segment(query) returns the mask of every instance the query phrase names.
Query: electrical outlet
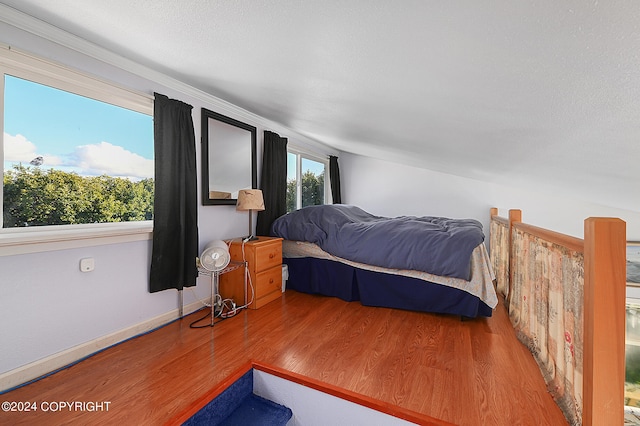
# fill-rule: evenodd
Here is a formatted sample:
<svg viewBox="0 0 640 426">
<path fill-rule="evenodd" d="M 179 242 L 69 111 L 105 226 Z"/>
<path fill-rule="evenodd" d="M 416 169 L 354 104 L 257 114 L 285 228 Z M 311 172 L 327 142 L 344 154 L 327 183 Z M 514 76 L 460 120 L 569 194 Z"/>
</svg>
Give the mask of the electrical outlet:
<svg viewBox="0 0 640 426">
<path fill-rule="evenodd" d="M 85 272 L 89 272 L 93 271 L 95 267 L 95 263 L 94 258 L 84 258 L 80 260 L 80 271 Z"/>
</svg>

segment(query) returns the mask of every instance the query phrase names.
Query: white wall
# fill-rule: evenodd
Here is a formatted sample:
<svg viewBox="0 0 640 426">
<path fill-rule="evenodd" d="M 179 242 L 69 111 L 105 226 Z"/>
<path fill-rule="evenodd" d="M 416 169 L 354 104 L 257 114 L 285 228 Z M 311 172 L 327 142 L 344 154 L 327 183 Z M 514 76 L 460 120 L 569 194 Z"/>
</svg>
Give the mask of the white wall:
<svg viewBox="0 0 640 426">
<path fill-rule="evenodd" d="M 273 375 L 253 368 L 253 393 L 261 397 L 285 406 L 291 409 L 293 414 L 287 425 L 292 426 L 313 426 L 336 425 L 365 426 L 375 425 L 396 426 L 407 426 L 415 424 L 399 418 L 324 392 Z"/>
<path fill-rule="evenodd" d="M 152 294 L 148 293 L 148 277 L 151 254 L 151 241 L 105 245 L 85 248 L 0 257 L 0 391 L 4 376 L 15 374 L 16 369 L 81 345 L 91 347 L 92 341 L 157 318 L 163 321 L 178 313 L 178 292 L 171 290 Z M 25 30 L 0 22 L 0 42 L 83 71 L 100 76 L 109 81 L 149 94 L 157 92 L 191 104 L 197 148 L 197 173 L 200 180 L 200 111 L 202 107 L 224 114 L 257 127 L 259 180 L 264 130 L 275 131 L 300 146 L 308 146 L 319 152 L 333 153 L 333 151 L 284 128 L 196 90 L 161 74 L 104 52 L 72 36 L 39 22 L 29 22 Z M 235 206 L 198 206 L 200 250 L 211 240 L 239 237 L 248 233 L 248 216 L 246 212 L 235 212 Z M 209 292 L 209 278 L 200 278 L 194 291 L 184 291 L 185 304 L 197 301 L 192 293 L 205 300 Z M 92 256 L 95 260 L 95 271 L 88 273 L 79 272 L 79 259 Z M 49 40 L 54 39 L 74 48 L 64 47 Z M 47 33 L 47 40 L 33 34 Z"/>
<path fill-rule="evenodd" d="M 501 216 L 508 216 L 508 209 L 521 209 L 524 222 L 581 238 L 583 237 L 584 221 L 587 217 L 619 217 L 627 222 L 627 240 L 640 241 L 640 213 L 608 207 L 582 201 L 559 193 L 551 194 L 480 181 L 376 159 L 343 153 L 339 158 L 342 187 L 343 202 L 357 205 L 372 213 L 385 216 L 408 215 L 429 215 L 462 218 L 474 218 L 482 222 L 487 234 L 489 221 L 489 208 L 498 206 Z"/>
<path fill-rule="evenodd" d="M 0 340 L 2 344 L 1 359 L 3 369 L 7 370 L 80 344 L 99 336 L 106 335 L 149 318 L 155 317 L 176 306 L 176 292 L 148 293 L 144 285 L 150 260 L 150 241 L 142 241 L 130 243 L 99 246 L 53 252 L 0 257 L 0 269 L 2 273 L 2 293 L 0 315 Z M 95 257 L 95 270 L 90 273 L 79 272 L 79 260 L 84 257 Z"/>
</svg>

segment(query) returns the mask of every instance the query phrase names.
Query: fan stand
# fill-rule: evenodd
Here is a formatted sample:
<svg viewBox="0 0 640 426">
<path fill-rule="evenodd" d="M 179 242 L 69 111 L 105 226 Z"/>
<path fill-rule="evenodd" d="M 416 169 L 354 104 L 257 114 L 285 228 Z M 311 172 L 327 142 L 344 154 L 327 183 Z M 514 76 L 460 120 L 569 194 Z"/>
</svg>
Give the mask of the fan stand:
<svg viewBox="0 0 640 426">
<path fill-rule="evenodd" d="M 211 324 L 204 327 L 214 326 L 216 315 L 217 300 L 216 296 L 219 296 L 219 289 L 220 275 L 230 272 L 242 267 L 245 271 L 246 276 L 246 271 L 247 263 L 243 261 L 238 261 L 230 260 L 229 264 L 223 268 L 216 271 L 208 270 L 200 266 L 198 268 L 198 274 L 210 277 L 211 287 Z M 206 315 L 198 321 L 205 320 L 207 316 Z M 246 287 L 245 289 L 244 301 L 246 301 Z M 183 300 L 181 297 L 180 301 L 182 309 Z M 202 327 L 193 327 L 197 329 Z M 222 310 L 222 303 L 220 306 Z"/>
<path fill-rule="evenodd" d="M 220 271 L 213 271 L 212 274 L 211 297 L 211 326 L 214 327 L 215 313 L 215 307 L 217 304 L 216 297 L 219 293 L 219 281 Z"/>
</svg>

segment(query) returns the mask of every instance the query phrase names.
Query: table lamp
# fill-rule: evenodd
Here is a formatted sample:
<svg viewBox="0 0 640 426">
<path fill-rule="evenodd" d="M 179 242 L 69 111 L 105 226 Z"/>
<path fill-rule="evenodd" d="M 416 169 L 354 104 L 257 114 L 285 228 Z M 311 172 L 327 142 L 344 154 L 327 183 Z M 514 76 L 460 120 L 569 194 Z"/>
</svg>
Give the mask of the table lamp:
<svg viewBox="0 0 640 426">
<path fill-rule="evenodd" d="M 245 241 L 250 241 L 258 239 L 253 235 L 252 220 L 252 215 L 254 210 L 259 211 L 265 210 L 264 202 L 263 198 L 262 191 L 257 189 L 240 189 L 238 195 L 236 209 L 238 211 L 249 211 L 249 232 L 248 237 L 244 238 Z"/>
</svg>

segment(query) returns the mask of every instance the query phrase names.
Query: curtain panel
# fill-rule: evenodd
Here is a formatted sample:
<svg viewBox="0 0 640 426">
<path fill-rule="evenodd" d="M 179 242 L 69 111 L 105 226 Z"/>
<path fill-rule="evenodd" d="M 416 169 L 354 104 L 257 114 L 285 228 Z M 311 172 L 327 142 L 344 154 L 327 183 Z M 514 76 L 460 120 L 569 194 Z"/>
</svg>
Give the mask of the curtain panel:
<svg viewBox="0 0 640 426">
<path fill-rule="evenodd" d="M 547 388 L 571 425 L 581 424 L 583 404 L 583 393 L 584 291 L 584 256 L 582 252 L 576 252 L 515 228 L 512 236 L 513 256 L 521 261 L 514 263 L 513 280 L 508 310 L 511 321 L 520 341 L 530 349 L 547 384 Z"/>
<path fill-rule="evenodd" d="M 509 224 L 500 223 L 492 219 L 490 223 L 490 256 L 493 268 L 495 272 L 497 284 L 496 287 L 497 292 L 508 298 L 509 294 L 509 253 L 510 249 L 509 236 Z"/>
<path fill-rule="evenodd" d="M 154 226 L 149 291 L 156 292 L 173 288 L 180 290 L 186 286 L 195 286 L 198 273 L 195 260 L 198 254 L 197 201 L 197 188 L 195 138 L 191 112 L 192 106 L 177 100 L 155 93 L 154 112 L 155 185 L 154 206 Z"/>
<path fill-rule="evenodd" d="M 264 140 L 263 159 L 260 184 L 264 199 L 265 210 L 258 213 L 257 220 L 256 235 L 266 236 L 270 235 L 270 228 L 274 220 L 286 213 L 286 198 L 287 150 L 287 138 L 280 137 L 278 134 L 268 131 L 264 131 Z"/>
<path fill-rule="evenodd" d="M 332 194 L 333 204 L 342 204 L 341 193 L 340 173 L 338 163 L 338 157 L 334 156 L 329 156 L 329 173 L 331 190 Z"/>
</svg>

